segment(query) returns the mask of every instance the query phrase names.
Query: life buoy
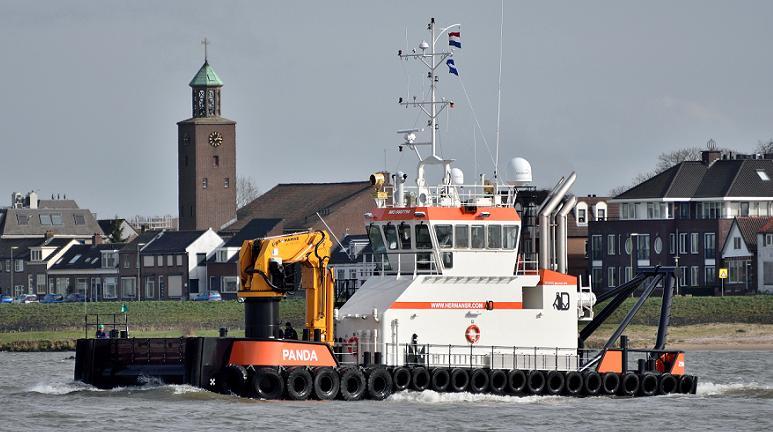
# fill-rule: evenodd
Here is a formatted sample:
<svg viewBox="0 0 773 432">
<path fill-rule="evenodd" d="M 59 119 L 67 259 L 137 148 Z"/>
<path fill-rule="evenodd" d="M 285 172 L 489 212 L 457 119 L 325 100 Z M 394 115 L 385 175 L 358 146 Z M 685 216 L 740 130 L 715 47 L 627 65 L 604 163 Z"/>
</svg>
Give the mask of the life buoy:
<svg viewBox="0 0 773 432">
<path fill-rule="evenodd" d="M 471 344 L 473 344 L 477 342 L 480 338 L 480 330 L 478 326 L 474 324 L 471 325 L 466 328 L 465 333 L 465 337 L 467 341 Z"/>
</svg>

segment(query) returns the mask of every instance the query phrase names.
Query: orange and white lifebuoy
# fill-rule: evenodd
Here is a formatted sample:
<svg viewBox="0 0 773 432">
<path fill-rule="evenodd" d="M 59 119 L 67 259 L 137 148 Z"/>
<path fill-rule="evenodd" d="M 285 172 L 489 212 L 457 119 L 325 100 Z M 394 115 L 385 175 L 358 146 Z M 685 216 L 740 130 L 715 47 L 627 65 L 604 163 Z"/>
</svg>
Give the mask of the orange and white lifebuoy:
<svg viewBox="0 0 773 432">
<path fill-rule="evenodd" d="M 474 324 L 470 324 L 465 331 L 465 337 L 467 341 L 471 344 L 476 343 L 480 338 L 481 333 L 479 327 Z"/>
</svg>

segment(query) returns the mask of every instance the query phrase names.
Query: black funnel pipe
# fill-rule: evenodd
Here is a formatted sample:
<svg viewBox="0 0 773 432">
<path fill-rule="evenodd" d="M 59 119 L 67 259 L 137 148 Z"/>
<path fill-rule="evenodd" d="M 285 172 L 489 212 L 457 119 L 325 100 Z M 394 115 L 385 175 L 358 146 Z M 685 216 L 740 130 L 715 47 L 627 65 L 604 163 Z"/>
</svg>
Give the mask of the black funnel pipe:
<svg viewBox="0 0 773 432">
<path fill-rule="evenodd" d="M 245 300 L 245 337 L 250 338 L 269 338 L 276 337 L 281 330 L 279 312 L 279 303 L 282 298 L 276 297 L 247 297 Z"/>
</svg>

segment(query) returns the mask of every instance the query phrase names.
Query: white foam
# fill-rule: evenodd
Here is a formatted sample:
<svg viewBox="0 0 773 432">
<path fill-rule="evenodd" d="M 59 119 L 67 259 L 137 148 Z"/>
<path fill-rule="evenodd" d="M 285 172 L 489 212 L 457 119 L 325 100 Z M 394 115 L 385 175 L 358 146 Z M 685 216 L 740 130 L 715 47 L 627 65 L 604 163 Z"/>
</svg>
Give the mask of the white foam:
<svg viewBox="0 0 773 432">
<path fill-rule="evenodd" d="M 515 403 L 534 403 L 557 398 L 557 396 L 504 396 L 488 394 L 458 393 L 440 393 L 430 390 L 426 390 L 421 392 L 411 391 L 404 391 L 393 394 L 387 400 L 393 402 L 411 402 L 431 404 L 446 403 L 488 402 Z"/>
<path fill-rule="evenodd" d="M 704 396 L 713 396 L 731 393 L 739 393 L 747 391 L 773 390 L 773 387 L 759 384 L 755 382 L 747 383 L 718 384 L 710 382 L 703 382 L 699 381 L 697 389 L 697 395 Z"/>
<path fill-rule="evenodd" d="M 180 395 L 184 394 L 193 393 L 205 392 L 207 390 L 189 385 L 169 385 L 168 387 L 172 389 L 172 392 L 176 395 Z"/>
<path fill-rule="evenodd" d="M 64 395 L 81 391 L 105 391 L 83 383 L 77 382 L 69 382 L 65 383 L 38 383 L 27 390 L 36 393 L 52 395 Z"/>
</svg>

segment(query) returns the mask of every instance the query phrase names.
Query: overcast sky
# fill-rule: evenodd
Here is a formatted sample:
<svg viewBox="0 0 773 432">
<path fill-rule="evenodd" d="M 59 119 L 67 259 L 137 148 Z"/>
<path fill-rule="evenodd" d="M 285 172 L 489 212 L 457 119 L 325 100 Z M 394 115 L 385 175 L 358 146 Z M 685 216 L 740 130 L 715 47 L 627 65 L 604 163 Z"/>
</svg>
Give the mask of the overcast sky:
<svg viewBox="0 0 773 432">
<path fill-rule="evenodd" d="M 0 1 L 0 53 L 2 60 L 0 203 L 8 205 L 12 191 L 66 194 L 102 217 L 177 213 L 176 122 L 190 117 L 190 80 L 203 62 L 202 37 L 211 40 L 209 61 L 224 82 L 222 115 L 237 122 L 237 174 L 252 177 L 263 192 L 280 182 L 364 181 L 373 170 L 382 169 L 387 148 L 387 169 L 415 173 L 415 157 L 396 151 L 401 138 L 394 131 L 416 125 L 416 112 L 398 107 L 397 97 L 422 90 L 424 72 L 417 64 L 398 61 L 396 50 L 413 46 L 426 38 L 425 26 L 431 15 L 442 25 L 460 23 L 463 47 L 454 57 L 491 150 L 495 143 L 500 1 L 301 1 L 220 2 Z M 500 161 L 521 155 L 531 161 L 537 185 L 549 187 L 562 175 L 577 170 L 576 194 L 603 194 L 653 166 L 658 153 L 685 146 L 703 146 L 710 137 L 722 146 L 751 152 L 758 141 L 773 137 L 773 24 L 773 1 L 522 2 L 505 3 Z M 443 156 L 457 159 L 469 182 L 475 177 L 473 116 L 458 80 L 442 71 L 439 91 L 458 103 L 440 125 Z M 492 173 L 491 159 L 478 133 L 477 172 Z"/>
</svg>

